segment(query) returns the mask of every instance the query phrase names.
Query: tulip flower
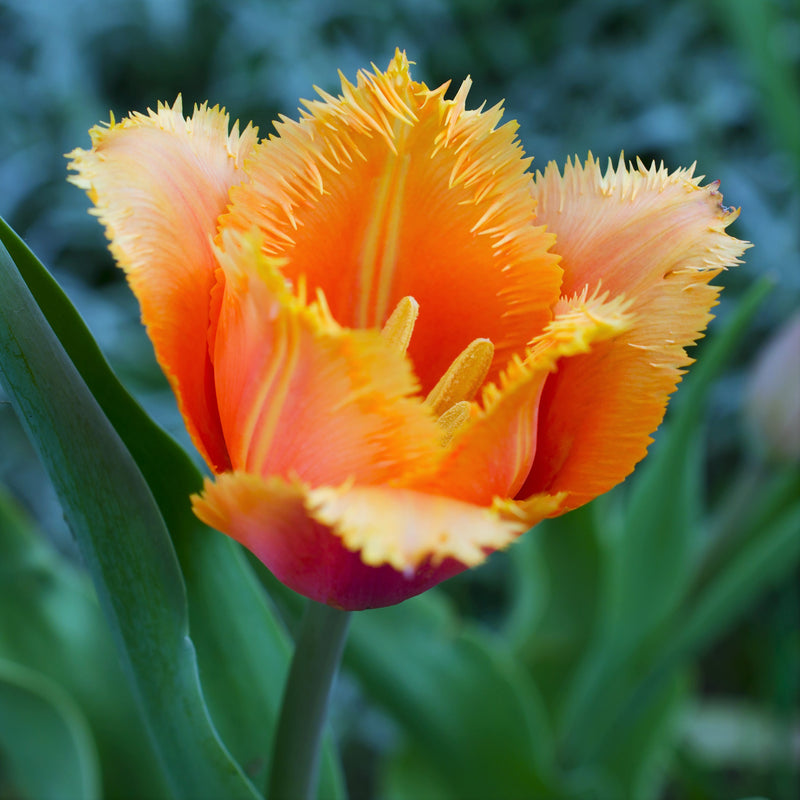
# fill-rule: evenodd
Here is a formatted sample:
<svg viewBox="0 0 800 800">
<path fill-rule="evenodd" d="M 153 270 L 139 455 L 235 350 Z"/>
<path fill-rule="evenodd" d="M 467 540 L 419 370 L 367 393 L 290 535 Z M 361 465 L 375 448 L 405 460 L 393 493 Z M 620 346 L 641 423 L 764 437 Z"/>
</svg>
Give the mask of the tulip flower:
<svg viewBox="0 0 800 800">
<path fill-rule="evenodd" d="M 593 157 L 532 173 L 511 121 L 501 125 L 502 107 L 467 109 L 468 79 L 449 100 L 446 85 L 432 90 L 411 78 L 408 59 L 399 50 L 386 70 L 361 71 L 355 85 L 342 78 L 341 94 L 304 102 L 299 121 L 281 117 L 272 136 L 259 141 L 255 129 L 232 127 L 224 110 L 203 105 L 185 119 L 180 102 L 92 129 L 92 148 L 72 152 L 73 182 L 87 190 L 140 307 L 159 362 L 169 379 L 191 437 L 214 475 L 191 501 L 199 518 L 247 546 L 285 585 L 317 601 L 347 610 L 395 604 L 479 563 L 542 520 L 580 506 L 624 480 L 644 454 L 689 359 L 685 350 L 703 334 L 719 290 L 709 282 L 748 246 L 724 233 L 739 212 L 723 207 L 717 183 L 705 185 L 689 170 L 610 163 L 605 173 Z"/>
</svg>

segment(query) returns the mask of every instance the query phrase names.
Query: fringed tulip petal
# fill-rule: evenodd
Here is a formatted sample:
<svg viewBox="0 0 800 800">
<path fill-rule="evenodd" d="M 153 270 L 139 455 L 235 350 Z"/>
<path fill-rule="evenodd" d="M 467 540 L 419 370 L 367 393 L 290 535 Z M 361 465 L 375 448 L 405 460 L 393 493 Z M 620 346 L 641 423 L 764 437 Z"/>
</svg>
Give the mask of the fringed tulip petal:
<svg viewBox="0 0 800 800">
<path fill-rule="evenodd" d="M 564 492 L 553 494 L 542 493 L 534 495 L 524 500 L 496 499 L 492 507 L 501 517 L 520 524 L 526 530 L 535 526 L 547 518 L 559 516 L 567 510 L 568 493 Z"/>
<path fill-rule="evenodd" d="M 498 384 L 489 384 L 484 389 L 480 406 L 476 404 L 472 417 L 455 432 L 435 475 L 416 476 L 410 485 L 447 494 L 472 503 L 490 505 L 495 497 L 514 497 L 519 491 L 530 470 L 537 448 L 538 410 L 543 387 L 566 362 L 581 353 L 588 353 L 602 342 L 620 336 L 635 323 L 628 309 L 631 304 L 623 298 L 609 300 L 606 295 L 581 296 L 558 305 L 556 317 L 533 343 L 525 360 L 515 358 L 500 377 Z"/>
<path fill-rule="evenodd" d="M 419 389 L 407 359 L 376 331 L 343 329 L 331 318 L 322 299 L 309 305 L 292 293 L 276 265 L 262 254 L 258 233 L 243 238 L 226 231 L 219 259 L 224 277 L 214 355 L 217 395 L 224 434 L 233 468 L 261 475 L 295 476 L 312 486 L 337 484 L 350 479 L 365 483 L 382 483 L 409 469 L 430 469 L 440 456 L 440 431 L 432 415 L 413 394 Z"/>
<path fill-rule="evenodd" d="M 591 156 L 584 166 L 568 163 L 563 178 L 552 164 L 537 176 L 533 192 L 538 202 L 538 219 L 557 235 L 556 251 L 562 256 L 565 294 L 600 288 L 627 296 L 636 323 L 623 335 L 564 362 L 547 384 L 541 399 L 538 448 L 533 469 L 520 494 L 566 491 L 571 495 L 567 507 L 575 507 L 604 492 L 626 477 L 646 452 L 651 434 L 662 421 L 668 399 L 690 359 L 684 351 L 702 335 L 719 290 L 707 284 L 722 268 L 735 264 L 747 245 L 723 233 L 739 213 L 723 207 L 715 184 L 702 188 L 690 169 L 669 173 L 663 168 L 609 169 L 604 176 Z"/>
<path fill-rule="evenodd" d="M 215 481 L 207 480 L 202 495 L 192 497 L 194 511 L 203 521 L 231 536 L 253 552 L 285 585 L 314 600 L 350 610 L 391 605 L 419 593 L 484 559 L 487 550 L 507 545 L 524 527 L 524 521 L 511 515 L 438 497 L 380 488 L 325 488 L 310 490 L 302 484 L 275 477 L 264 478 L 244 473 L 225 473 Z"/>
<path fill-rule="evenodd" d="M 408 61 L 399 52 L 386 72 L 361 72 L 355 86 L 342 79 L 342 95 L 309 102 L 299 122 L 283 118 L 276 126 L 277 135 L 259 145 L 248 168 L 252 181 L 232 191 L 233 205 L 224 225 L 244 231 L 255 225 L 265 234 L 265 253 L 285 259 L 283 273 L 294 282 L 305 279 L 311 295 L 321 287 L 337 322 L 352 328 L 381 327 L 402 297 L 411 295 L 421 307 L 409 353 L 425 393 L 431 389 L 453 359 L 475 338 L 490 338 L 496 349 L 494 376 L 513 353 L 522 352 L 529 338 L 549 321 L 562 279 L 556 257 L 548 252 L 553 237 L 534 224 L 535 204 L 529 193 L 530 178 L 513 122 L 499 126 L 503 109 L 465 110 L 468 81 L 451 101 L 444 98 L 446 86 L 433 90 L 411 80 Z"/>
<path fill-rule="evenodd" d="M 324 487 L 309 492 L 309 508 L 315 518 L 331 527 L 348 549 L 358 551 L 365 564 L 376 567 L 387 564 L 411 578 L 418 566 L 430 560 L 435 567 L 446 558 L 453 558 L 468 566 L 474 566 L 484 561 L 488 552 L 505 547 L 526 528 L 514 521 L 502 519 L 493 509 L 467 503 L 447 497 L 398 488 L 346 486 L 341 488 Z"/>
<path fill-rule="evenodd" d="M 230 186 L 243 180 L 242 165 L 256 143 L 256 131 L 249 126 L 240 136 L 237 125 L 229 135 L 229 116 L 220 108 L 197 107 L 192 117 L 184 120 L 180 97 L 172 108 L 162 105 L 147 115 L 135 114 L 119 123 L 91 129 L 92 149 L 71 152 L 72 182 L 87 191 L 111 241 L 111 250 L 126 276 L 141 305 L 142 316 L 159 362 L 169 379 L 195 444 L 214 469 L 223 469 L 228 463 L 220 428 L 208 343 L 210 290 L 214 282 L 215 263 L 211 244 L 217 230 L 217 219 L 226 207 Z"/>
</svg>

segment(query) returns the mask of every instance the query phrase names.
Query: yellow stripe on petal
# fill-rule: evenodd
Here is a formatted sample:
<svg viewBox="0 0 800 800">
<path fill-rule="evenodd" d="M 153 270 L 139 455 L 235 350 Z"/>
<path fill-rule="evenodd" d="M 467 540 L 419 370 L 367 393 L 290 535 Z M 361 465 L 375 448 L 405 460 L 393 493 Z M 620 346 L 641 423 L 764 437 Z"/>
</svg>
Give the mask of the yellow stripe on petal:
<svg viewBox="0 0 800 800">
<path fill-rule="evenodd" d="M 532 471 L 520 495 L 568 491 L 568 507 L 577 507 L 622 481 L 646 453 L 651 436 L 662 420 L 669 396 L 679 382 L 682 368 L 692 362 L 684 350 L 701 337 L 720 289 L 707 284 L 721 269 L 735 264 L 748 245 L 725 234 L 725 229 L 739 213 L 723 207 L 716 183 L 703 188 L 691 169 L 669 173 L 662 167 L 625 169 L 622 163 L 602 174 L 598 163 L 590 157 L 584 166 L 568 163 L 562 177 L 553 165 L 537 176 L 534 194 L 538 202 L 537 221 L 545 222 L 557 237 L 556 249 L 562 257 L 565 293 L 576 294 L 598 286 L 627 298 L 634 324 L 621 336 L 592 348 L 590 352 L 560 362 L 558 372 L 548 380 L 541 400 L 538 450 Z"/>
<path fill-rule="evenodd" d="M 111 252 L 125 272 L 141 306 L 142 316 L 159 361 L 173 386 L 182 413 L 195 444 L 214 469 L 225 468 L 227 461 L 214 395 L 213 374 L 208 349 L 210 295 L 216 267 L 211 242 L 217 231 L 217 220 L 227 204 L 230 187 L 243 179 L 242 165 L 256 143 L 256 131 L 249 126 L 240 136 L 237 124 L 229 134 L 229 116 L 220 108 L 197 107 L 192 117 L 184 120 L 180 97 L 172 108 L 162 105 L 145 115 L 136 113 L 118 123 L 91 129 L 92 149 L 70 152 L 71 181 L 87 191 L 110 240 Z"/>
<path fill-rule="evenodd" d="M 263 256 L 260 233 L 243 237 L 225 230 L 219 255 L 223 285 L 214 356 L 217 395 L 224 434 L 233 467 L 261 475 L 295 476 L 311 486 L 338 484 L 350 479 L 372 483 L 387 481 L 406 470 L 429 469 L 441 457 L 440 428 L 416 395 L 419 387 L 407 359 L 376 330 L 350 330 L 340 327 L 331 317 L 323 296 L 308 305 L 292 291 L 275 262 Z"/>
</svg>

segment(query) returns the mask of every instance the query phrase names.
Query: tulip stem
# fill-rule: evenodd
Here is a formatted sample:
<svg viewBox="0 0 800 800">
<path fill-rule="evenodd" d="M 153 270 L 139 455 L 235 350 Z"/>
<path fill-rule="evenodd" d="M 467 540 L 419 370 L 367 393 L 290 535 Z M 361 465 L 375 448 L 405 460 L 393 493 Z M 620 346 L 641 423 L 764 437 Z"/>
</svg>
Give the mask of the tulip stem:
<svg viewBox="0 0 800 800">
<path fill-rule="evenodd" d="M 350 613 L 309 600 L 296 641 L 295 650 L 284 690 L 281 712 L 275 734 L 267 797 L 271 800 L 310 800 L 315 796 L 319 765 L 320 746 L 330 692 L 340 662 L 350 618 Z"/>
</svg>

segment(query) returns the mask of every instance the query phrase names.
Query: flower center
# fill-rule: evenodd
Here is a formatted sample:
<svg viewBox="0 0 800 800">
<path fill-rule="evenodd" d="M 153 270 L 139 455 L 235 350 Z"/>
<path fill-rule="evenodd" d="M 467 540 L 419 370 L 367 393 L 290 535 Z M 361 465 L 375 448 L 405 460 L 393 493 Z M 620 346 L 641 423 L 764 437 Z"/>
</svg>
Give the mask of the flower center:
<svg viewBox="0 0 800 800">
<path fill-rule="evenodd" d="M 441 442 L 443 446 L 450 442 L 455 433 L 470 417 L 470 403 L 487 377 L 494 355 L 494 345 L 489 339 L 479 338 L 474 340 L 455 358 L 425 399 L 425 404 L 430 407 L 443 431 Z M 406 352 L 412 337 L 419 310 L 419 304 L 410 296 L 401 299 L 383 327 L 382 334 L 391 347 L 402 353 Z"/>
</svg>

